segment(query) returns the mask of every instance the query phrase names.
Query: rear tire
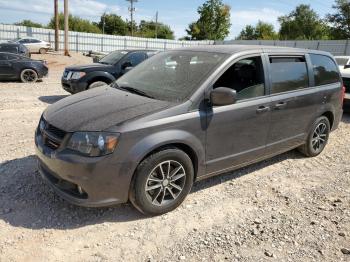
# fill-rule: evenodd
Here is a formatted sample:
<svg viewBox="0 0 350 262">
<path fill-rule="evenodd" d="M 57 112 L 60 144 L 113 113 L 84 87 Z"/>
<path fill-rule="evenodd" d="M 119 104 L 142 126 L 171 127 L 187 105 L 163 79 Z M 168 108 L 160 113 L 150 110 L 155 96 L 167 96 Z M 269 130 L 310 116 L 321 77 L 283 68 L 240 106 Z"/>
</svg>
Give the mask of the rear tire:
<svg viewBox="0 0 350 262">
<path fill-rule="evenodd" d="M 88 86 L 88 89 L 92 89 L 98 87 L 106 85 L 107 85 L 109 84 L 103 81 L 97 81 L 92 83 Z"/>
<path fill-rule="evenodd" d="M 43 48 L 40 48 L 39 51 L 40 54 L 46 54 L 47 53 L 47 49 Z"/>
<path fill-rule="evenodd" d="M 188 155 L 179 149 L 173 148 L 169 149 L 165 149 L 150 156 L 141 162 L 136 171 L 133 183 L 132 184 L 129 198 L 133 205 L 141 212 L 148 215 L 160 215 L 171 211 L 177 208 L 184 200 L 189 193 L 192 187 L 194 179 L 194 171 L 192 162 Z"/>
<path fill-rule="evenodd" d="M 25 69 L 21 71 L 20 78 L 23 83 L 34 83 L 38 81 L 38 75 L 36 71 L 32 69 Z"/>
<path fill-rule="evenodd" d="M 310 132 L 307 138 L 307 140 L 305 144 L 298 148 L 299 151 L 303 154 L 308 157 L 314 157 L 320 154 L 324 149 L 327 144 L 329 138 L 330 128 L 330 123 L 327 117 L 323 116 L 318 118 L 317 118 L 313 124 Z"/>
</svg>

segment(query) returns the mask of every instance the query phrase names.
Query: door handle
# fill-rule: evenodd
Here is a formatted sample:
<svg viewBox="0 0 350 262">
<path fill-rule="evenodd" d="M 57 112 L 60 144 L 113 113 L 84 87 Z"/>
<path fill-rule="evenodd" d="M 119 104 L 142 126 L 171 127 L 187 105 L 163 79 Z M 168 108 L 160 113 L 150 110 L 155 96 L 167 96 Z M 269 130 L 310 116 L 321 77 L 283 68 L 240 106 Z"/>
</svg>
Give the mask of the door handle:
<svg viewBox="0 0 350 262">
<path fill-rule="evenodd" d="M 280 102 L 276 104 L 274 108 L 274 109 L 278 110 L 283 109 L 287 106 L 287 102 Z"/>
<path fill-rule="evenodd" d="M 258 114 L 263 113 L 270 111 L 270 107 L 266 106 L 260 106 L 256 111 Z"/>
</svg>

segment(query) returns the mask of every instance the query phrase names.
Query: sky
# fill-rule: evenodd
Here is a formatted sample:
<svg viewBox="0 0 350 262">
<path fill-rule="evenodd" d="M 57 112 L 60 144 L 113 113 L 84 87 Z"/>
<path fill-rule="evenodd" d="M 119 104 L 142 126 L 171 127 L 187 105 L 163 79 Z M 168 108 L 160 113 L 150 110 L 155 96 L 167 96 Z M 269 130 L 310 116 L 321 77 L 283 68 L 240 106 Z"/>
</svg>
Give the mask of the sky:
<svg viewBox="0 0 350 262">
<path fill-rule="evenodd" d="M 227 39 L 234 39 L 244 27 L 249 24 L 254 25 L 260 20 L 271 23 L 278 29 L 277 17 L 287 14 L 298 5 L 303 3 L 308 4 L 322 17 L 326 14 L 332 12 L 332 6 L 335 0 L 242 0 L 224 0 L 225 3 L 231 6 L 231 30 Z M 155 20 L 156 12 L 159 11 L 159 21 L 169 25 L 175 33 L 176 39 L 186 35 L 185 29 L 188 27 L 188 24 L 198 19 L 197 8 L 205 2 L 205 0 L 139 0 L 135 5 L 136 9 L 135 20 L 139 21 L 143 19 L 148 20 Z M 36 22 L 47 24 L 53 14 L 53 0 L 0 0 L 0 23 L 11 24 L 25 19 L 29 19 Z M 102 13 L 116 13 L 124 18 L 129 18 L 128 5 L 130 3 L 125 0 L 69 0 L 70 12 L 73 14 L 92 21 L 98 21 Z M 59 0 L 59 8 L 63 10 L 63 0 Z"/>
</svg>

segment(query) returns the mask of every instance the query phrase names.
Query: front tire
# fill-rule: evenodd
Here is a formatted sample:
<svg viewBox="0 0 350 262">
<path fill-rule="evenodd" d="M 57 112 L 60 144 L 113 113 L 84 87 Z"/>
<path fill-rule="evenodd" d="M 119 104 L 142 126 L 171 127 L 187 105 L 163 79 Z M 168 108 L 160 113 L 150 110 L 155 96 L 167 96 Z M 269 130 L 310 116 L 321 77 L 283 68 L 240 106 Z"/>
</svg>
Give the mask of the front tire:
<svg viewBox="0 0 350 262">
<path fill-rule="evenodd" d="M 330 130 L 330 123 L 327 117 L 323 116 L 318 118 L 317 118 L 313 124 L 310 132 L 307 139 L 306 143 L 302 146 L 299 149 L 300 152 L 309 157 L 314 157 L 322 153 L 322 152 L 327 144 L 329 138 Z"/>
<path fill-rule="evenodd" d="M 40 48 L 39 51 L 40 54 L 46 54 L 47 53 L 47 49 L 43 48 Z"/>
<path fill-rule="evenodd" d="M 21 71 L 20 78 L 23 83 L 34 83 L 38 81 L 38 75 L 36 71 L 32 69 L 25 69 Z"/>
<path fill-rule="evenodd" d="M 106 85 L 108 85 L 108 83 L 101 81 L 97 81 L 92 83 L 88 86 L 88 89 L 92 89 L 98 87 Z"/>
<path fill-rule="evenodd" d="M 178 149 L 174 148 L 175 149 L 165 149 L 150 156 L 141 162 L 136 171 L 130 194 L 130 199 L 133 205 L 141 212 L 148 215 L 160 215 L 171 211 L 177 208 L 184 200 L 189 193 L 192 187 L 194 179 L 194 173 L 192 161 L 186 153 Z"/>
</svg>

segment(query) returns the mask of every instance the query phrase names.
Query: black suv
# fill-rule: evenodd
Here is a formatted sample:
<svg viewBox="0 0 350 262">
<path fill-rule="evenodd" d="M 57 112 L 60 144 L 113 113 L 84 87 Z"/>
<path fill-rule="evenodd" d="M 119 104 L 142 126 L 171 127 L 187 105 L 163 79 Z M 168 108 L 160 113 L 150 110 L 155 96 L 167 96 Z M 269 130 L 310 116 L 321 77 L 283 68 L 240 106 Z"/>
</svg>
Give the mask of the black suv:
<svg viewBox="0 0 350 262">
<path fill-rule="evenodd" d="M 62 77 L 62 83 L 63 89 L 73 94 L 103 85 L 110 84 L 124 74 L 148 58 L 154 55 L 158 51 L 146 50 L 127 50 L 123 51 L 114 51 L 103 57 L 99 62 L 94 64 L 69 67 L 66 68 Z"/>
<path fill-rule="evenodd" d="M 85 206 L 106 206 L 130 201 L 141 211 L 148 214 L 160 214 L 172 210 L 181 204 L 196 181 L 236 169 L 297 148 L 306 156 L 314 157 L 320 154 L 327 144 L 330 132 L 337 128 L 342 116 L 342 101 L 345 93 L 337 64 L 329 53 L 310 50 L 256 46 L 210 46 L 188 48 L 163 52 L 147 60 L 117 80 L 114 85 L 100 87 L 63 99 L 47 108 L 40 121 L 35 136 L 40 173 L 59 195 L 73 203 Z"/>
<path fill-rule="evenodd" d="M 28 57 L 29 59 L 31 56 L 29 50 L 24 45 L 17 43 L 0 43 L 0 52 L 4 52 L 17 54 Z"/>
</svg>

